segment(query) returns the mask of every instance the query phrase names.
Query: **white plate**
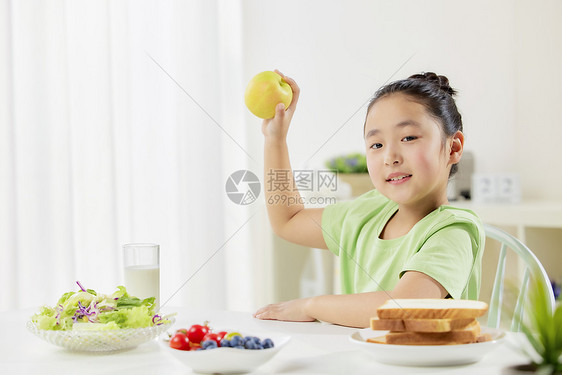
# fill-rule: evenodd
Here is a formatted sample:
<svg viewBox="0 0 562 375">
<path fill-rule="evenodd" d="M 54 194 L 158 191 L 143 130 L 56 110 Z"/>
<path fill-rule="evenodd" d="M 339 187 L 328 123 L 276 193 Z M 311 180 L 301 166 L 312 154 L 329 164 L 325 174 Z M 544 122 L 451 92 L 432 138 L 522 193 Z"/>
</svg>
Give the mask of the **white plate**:
<svg viewBox="0 0 562 375">
<path fill-rule="evenodd" d="M 448 366 L 465 364 L 477 362 L 503 342 L 505 335 L 504 331 L 486 327 L 482 327 L 482 333 L 489 333 L 492 337 L 492 341 L 477 343 L 454 345 L 396 345 L 373 343 L 365 341 L 371 337 L 378 337 L 383 336 L 389 331 L 377 331 L 369 329 L 360 330 L 351 334 L 349 338 L 352 343 L 355 344 L 375 358 L 379 362 L 393 365 L 412 366 Z"/>
<path fill-rule="evenodd" d="M 73 351 L 104 352 L 133 348 L 139 345 L 152 340 L 168 329 L 176 320 L 172 317 L 168 323 L 145 328 L 131 329 L 99 330 L 101 331 L 85 330 L 49 330 L 39 329 L 34 322 L 28 321 L 26 325 L 27 329 L 44 340 L 53 344 Z"/>
<path fill-rule="evenodd" d="M 290 341 L 290 336 L 270 334 L 251 334 L 251 336 L 256 336 L 262 339 L 271 338 L 274 343 L 274 347 L 268 349 L 256 350 L 229 348 L 217 348 L 208 350 L 186 351 L 171 348 L 168 341 L 165 341 L 162 337 L 158 339 L 159 345 L 168 353 L 194 371 L 200 373 L 243 373 L 250 372 L 268 361 L 280 351 Z"/>
</svg>

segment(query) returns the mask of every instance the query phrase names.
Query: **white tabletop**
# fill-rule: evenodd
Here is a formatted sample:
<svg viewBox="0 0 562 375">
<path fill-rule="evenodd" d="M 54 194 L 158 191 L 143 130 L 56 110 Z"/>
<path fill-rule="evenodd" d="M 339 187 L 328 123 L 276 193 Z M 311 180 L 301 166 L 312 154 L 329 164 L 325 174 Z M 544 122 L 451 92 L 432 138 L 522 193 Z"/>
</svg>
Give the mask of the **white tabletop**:
<svg viewBox="0 0 562 375">
<path fill-rule="evenodd" d="M 185 327 L 208 320 L 213 327 L 229 327 L 247 332 L 266 332 L 288 334 L 293 338 L 273 359 L 256 370 L 253 374 L 415 374 L 500 374 L 503 367 L 528 362 L 515 348 L 513 333 L 509 333 L 505 343 L 477 363 L 461 366 L 433 368 L 423 367 L 408 367 L 385 365 L 377 362 L 350 342 L 348 338 L 356 329 L 321 323 L 302 323 L 255 320 L 250 313 L 223 311 L 208 311 L 180 308 L 166 308 L 167 312 L 178 312 L 174 328 Z M 111 354 L 88 354 L 71 352 L 43 341 L 26 330 L 25 324 L 33 310 L 19 310 L 0 313 L 0 374 L 66 374 L 73 370 L 80 375 L 93 374 L 164 374 L 168 375 L 193 373 L 189 368 L 178 362 L 171 356 L 163 351 L 155 341 L 141 345 L 136 348 Z"/>
</svg>

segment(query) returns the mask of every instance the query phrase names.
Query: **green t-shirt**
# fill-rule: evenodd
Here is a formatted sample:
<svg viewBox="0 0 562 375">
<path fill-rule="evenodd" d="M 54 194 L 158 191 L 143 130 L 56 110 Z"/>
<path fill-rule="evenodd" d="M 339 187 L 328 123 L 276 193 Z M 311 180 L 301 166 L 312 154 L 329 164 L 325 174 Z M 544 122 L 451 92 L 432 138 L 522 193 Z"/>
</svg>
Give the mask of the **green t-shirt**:
<svg viewBox="0 0 562 375">
<path fill-rule="evenodd" d="M 477 299 L 480 290 L 481 262 L 485 239 L 481 220 L 473 211 L 448 206 L 441 206 L 423 218 L 405 235 L 399 238 L 384 241 L 378 237 L 388 221 L 398 209 L 398 205 L 375 190 L 373 190 L 353 200 L 325 207 L 322 217 L 322 227 L 324 239 L 329 249 L 340 258 L 340 266 L 342 293 L 357 293 L 373 291 L 392 290 L 406 271 L 419 271 L 431 277 L 441 284 L 454 299 Z"/>
</svg>

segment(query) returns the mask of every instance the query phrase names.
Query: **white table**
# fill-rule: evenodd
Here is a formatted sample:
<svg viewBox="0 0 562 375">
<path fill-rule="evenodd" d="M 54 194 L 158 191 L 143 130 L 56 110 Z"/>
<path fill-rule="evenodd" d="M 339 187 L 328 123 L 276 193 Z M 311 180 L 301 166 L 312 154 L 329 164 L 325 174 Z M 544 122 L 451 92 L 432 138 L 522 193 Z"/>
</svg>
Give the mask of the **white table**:
<svg viewBox="0 0 562 375">
<path fill-rule="evenodd" d="M 355 329 L 321 323 L 304 323 L 269 321 L 262 321 L 252 318 L 250 313 L 222 311 L 206 311 L 183 308 L 166 308 L 167 312 L 178 312 L 175 328 L 186 326 L 208 320 L 213 325 L 219 327 L 230 327 L 249 332 L 266 332 L 287 334 L 292 336 L 291 340 L 273 359 L 256 370 L 253 374 L 412 374 L 416 373 L 431 374 L 500 374 L 502 369 L 507 366 L 526 362 L 526 358 L 509 346 L 513 343 L 514 333 L 508 333 L 507 342 L 477 363 L 464 366 L 433 368 L 406 367 L 386 365 L 378 363 L 367 354 L 359 350 L 347 338 Z M 167 375 L 192 373 L 192 371 L 163 351 L 155 341 L 141 345 L 137 348 L 112 354 L 87 354 L 71 352 L 45 342 L 27 331 L 25 324 L 33 310 L 0 312 L 0 374 L 59 374 L 76 373 L 81 375 L 92 374 L 163 374 Z"/>
</svg>

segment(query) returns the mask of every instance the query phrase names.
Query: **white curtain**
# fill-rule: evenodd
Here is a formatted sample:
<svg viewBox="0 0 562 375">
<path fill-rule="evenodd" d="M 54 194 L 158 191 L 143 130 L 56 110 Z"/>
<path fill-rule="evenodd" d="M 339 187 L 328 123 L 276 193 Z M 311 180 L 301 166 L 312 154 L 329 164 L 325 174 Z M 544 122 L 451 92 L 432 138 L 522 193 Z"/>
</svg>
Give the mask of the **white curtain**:
<svg viewBox="0 0 562 375">
<path fill-rule="evenodd" d="M 0 10 L 0 258 L 0 310 L 53 304 L 64 291 L 75 290 L 75 279 L 90 288 L 109 293 L 122 282 L 121 244 L 132 242 L 153 242 L 161 245 L 161 301 L 171 306 L 183 304 L 225 309 L 251 289 L 250 277 L 229 287 L 227 266 L 236 267 L 236 260 L 244 259 L 246 239 L 243 229 L 250 210 L 231 206 L 223 187 L 232 168 L 245 169 L 248 157 L 243 154 L 245 134 L 240 110 L 225 116 L 225 110 L 240 105 L 224 103 L 226 98 L 240 90 L 240 57 L 231 47 L 240 41 L 239 2 L 197 0 L 161 2 L 115 1 L 4 1 Z"/>
</svg>

